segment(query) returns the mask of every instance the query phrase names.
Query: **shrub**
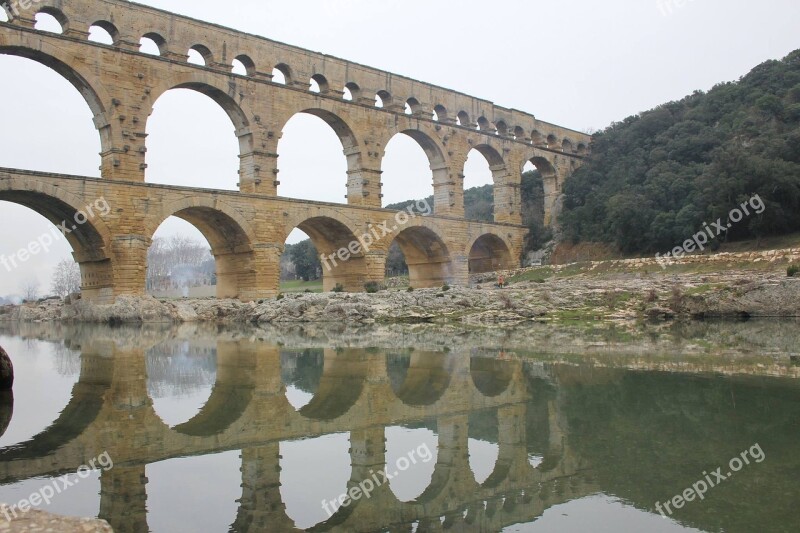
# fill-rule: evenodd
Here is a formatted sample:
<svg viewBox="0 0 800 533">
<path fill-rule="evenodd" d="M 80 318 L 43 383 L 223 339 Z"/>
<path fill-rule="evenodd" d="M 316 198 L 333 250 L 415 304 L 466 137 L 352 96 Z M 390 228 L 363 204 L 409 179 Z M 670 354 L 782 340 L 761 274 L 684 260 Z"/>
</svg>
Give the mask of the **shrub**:
<svg viewBox="0 0 800 533">
<path fill-rule="evenodd" d="M 407 289 L 407 292 L 413 292 L 414 290 L 414 288 L 409 286 Z"/>
<path fill-rule="evenodd" d="M 337 283 L 335 287 L 331 290 L 333 291 L 331 292 L 338 293 L 344 292 L 344 287 L 341 283 Z"/>
<path fill-rule="evenodd" d="M 276 300 L 281 300 L 286 296 L 282 293 L 279 293 L 276 298 Z"/>
<path fill-rule="evenodd" d="M 650 289 L 646 296 L 645 301 L 649 303 L 652 303 L 657 301 L 658 297 L 658 295 L 655 289 Z"/>
<path fill-rule="evenodd" d="M 800 265 L 790 265 L 787 269 L 787 276 L 790 277 L 795 277 L 799 272 L 800 274 Z"/>
<path fill-rule="evenodd" d="M 372 293 L 376 293 L 383 289 L 382 288 L 382 287 L 378 282 L 372 281 L 365 283 L 364 287 L 365 287 L 366 292 L 372 294 Z"/>
<path fill-rule="evenodd" d="M 445 283 L 442 287 L 442 291 L 445 292 L 451 289 L 452 288 L 448 285 L 450 284 Z"/>
</svg>

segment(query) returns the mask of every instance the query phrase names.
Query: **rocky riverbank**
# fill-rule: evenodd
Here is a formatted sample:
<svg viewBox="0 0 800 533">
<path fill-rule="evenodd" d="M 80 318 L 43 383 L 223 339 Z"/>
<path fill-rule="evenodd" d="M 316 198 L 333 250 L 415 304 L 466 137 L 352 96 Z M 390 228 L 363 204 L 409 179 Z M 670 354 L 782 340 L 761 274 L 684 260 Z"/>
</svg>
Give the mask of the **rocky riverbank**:
<svg viewBox="0 0 800 533">
<path fill-rule="evenodd" d="M 753 263 L 715 263 L 713 269 L 703 272 L 647 271 L 648 265 L 626 265 L 626 269 L 614 269 L 611 262 L 600 267 L 594 263 L 581 266 L 547 267 L 506 273 L 512 285 L 504 289 L 496 288 L 493 274 L 476 278 L 471 288 L 449 287 L 416 290 L 388 289 L 374 294 L 354 293 L 291 294 L 256 302 L 208 299 L 158 300 L 151 297 L 120 297 L 114 305 L 95 305 L 82 300 L 65 302 L 57 299 L 0 308 L 0 321 L 70 321 L 117 324 L 126 323 L 177 323 L 200 322 L 271 324 L 321 322 L 369 323 L 414 322 L 457 323 L 472 325 L 525 322 L 670 320 L 716 317 L 800 317 L 800 279 L 787 277 L 785 266 Z"/>
</svg>

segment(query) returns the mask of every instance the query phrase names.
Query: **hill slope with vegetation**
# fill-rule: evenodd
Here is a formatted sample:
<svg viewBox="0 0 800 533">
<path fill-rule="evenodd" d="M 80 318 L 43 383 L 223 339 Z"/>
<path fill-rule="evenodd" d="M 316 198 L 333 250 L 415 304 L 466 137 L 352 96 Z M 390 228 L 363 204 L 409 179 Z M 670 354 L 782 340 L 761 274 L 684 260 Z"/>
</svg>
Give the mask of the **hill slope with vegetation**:
<svg viewBox="0 0 800 533">
<path fill-rule="evenodd" d="M 800 53 L 799 49 L 780 61 L 766 61 L 736 82 L 719 84 L 706 93 L 699 91 L 683 99 L 628 118 L 594 135 L 591 154 L 584 165 L 564 185 L 564 210 L 559 219 L 566 239 L 574 242 L 589 241 L 613 243 L 624 253 L 667 251 L 719 218 L 726 220 L 731 209 L 758 195 L 766 206 L 761 214 L 752 214 L 720 236 L 717 243 L 800 231 Z"/>
</svg>

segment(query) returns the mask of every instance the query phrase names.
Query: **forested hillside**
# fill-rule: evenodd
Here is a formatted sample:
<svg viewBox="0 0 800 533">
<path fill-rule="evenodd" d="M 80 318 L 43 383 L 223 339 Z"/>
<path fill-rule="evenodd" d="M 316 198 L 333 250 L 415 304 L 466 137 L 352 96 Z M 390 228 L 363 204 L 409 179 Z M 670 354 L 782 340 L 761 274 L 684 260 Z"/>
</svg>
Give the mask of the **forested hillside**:
<svg viewBox="0 0 800 533">
<path fill-rule="evenodd" d="M 718 218 L 726 219 L 730 210 L 758 194 L 767 207 L 762 214 L 749 216 L 720 236 L 719 240 L 735 240 L 800 231 L 800 49 L 780 61 L 767 61 L 736 82 L 719 84 L 707 93 L 699 92 L 616 123 L 594 136 L 592 152 L 585 165 L 566 181 L 564 211 L 559 218 L 566 240 L 614 242 L 623 252 L 650 252 L 670 249 Z"/>
</svg>

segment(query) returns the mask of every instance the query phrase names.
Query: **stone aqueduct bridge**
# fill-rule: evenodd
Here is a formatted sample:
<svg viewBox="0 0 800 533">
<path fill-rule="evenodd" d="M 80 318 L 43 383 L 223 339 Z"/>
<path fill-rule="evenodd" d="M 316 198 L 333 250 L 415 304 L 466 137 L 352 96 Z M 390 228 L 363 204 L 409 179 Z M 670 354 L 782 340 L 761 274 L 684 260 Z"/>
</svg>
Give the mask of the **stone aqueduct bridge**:
<svg viewBox="0 0 800 533">
<path fill-rule="evenodd" d="M 33 3 L 33 8 L 57 18 L 63 29 L 61 34 L 35 30 L 35 11 L 9 13 L 9 22 L 0 24 L 0 53 L 32 59 L 57 71 L 77 88 L 91 109 L 101 141 L 101 180 L 7 169 L 0 171 L 0 199 L 28 206 L 58 224 L 102 196 L 112 205 L 112 212 L 76 229 L 69 238 L 82 271 L 84 296 L 106 302 L 119 295 L 144 293 L 147 248 L 159 223 L 174 215 L 195 225 L 210 241 L 218 270 L 218 296 L 251 299 L 274 296 L 278 289 L 280 256 L 287 236 L 295 227 L 309 234 L 320 253 L 333 253 L 394 214 L 381 209 L 381 167 L 386 145 L 397 134 L 406 134 L 419 143 L 429 159 L 433 177 L 435 216 L 416 219 L 393 234 L 406 255 L 415 287 L 466 282 L 469 269 L 480 270 L 517 265 L 525 232 L 521 225 L 520 184 L 523 166 L 531 160 L 544 176 L 547 221 L 551 217 L 564 179 L 582 162 L 589 136 L 540 121 L 528 114 L 408 78 L 141 5 L 118 0 L 45 0 Z M 239 191 L 231 193 L 145 184 L 147 122 L 159 97 L 172 88 L 192 89 L 210 97 L 225 110 L 234 125 L 240 148 Z M 340 138 L 347 161 L 346 206 L 278 198 L 278 143 L 284 126 L 296 113 L 309 113 L 326 121 Z M 488 160 L 494 177 L 494 224 L 464 221 L 463 170 L 469 152 L 475 148 Z M 361 290 L 365 281 L 382 281 L 390 237 L 326 274 L 326 289 L 342 282 L 347 290 Z M 111 46 L 87 40 L 92 26 L 105 29 L 114 40 Z M 158 44 L 159 56 L 139 51 L 143 36 Z M 190 49 L 202 54 L 205 66 L 187 62 Z M 246 68 L 242 75 L 231 72 L 234 59 Z M 279 71 L 286 83 L 272 78 Z"/>
<path fill-rule="evenodd" d="M 157 416 L 147 390 L 146 357 L 141 338 L 123 342 L 88 338 L 82 348 L 81 372 L 68 406 L 50 427 L 26 443 L 0 450 L 0 484 L 72 472 L 106 450 L 114 461 L 114 468 L 101 473 L 100 516 L 110 520 L 116 532 L 148 532 L 146 465 L 173 458 L 241 450 L 242 496 L 232 531 L 280 531 L 297 530 L 281 498 L 280 442 L 349 431 L 351 474 L 346 490 L 385 467 L 385 428 L 434 419 L 439 437 L 435 467 L 430 484 L 417 499 L 401 503 L 386 484 L 371 495 L 340 511 L 311 530 L 378 531 L 411 531 L 412 523 L 419 522 L 420 531 L 499 531 L 512 524 L 532 522 L 548 508 L 598 491 L 581 461 L 570 449 L 562 397 L 530 403 L 530 388 L 541 379 L 526 376 L 521 363 L 452 353 L 415 351 L 401 381 L 392 378 L 386 354 L 374 350 L 354 349 L 324 350 L 324 370 L 312 401 L 298 411 L 289 404 L 281 374 L 280 348 L 268 342 L 225 339 L 216 342 L 217 379 L 206 405 L 192 420 L 171 428 Z M 482 483 L 477 483 L 469 465 L 468 445 L 469 413 L 479 409 L 496 409 L 499 453 L 493 473 Z M 535 468 L 528 462 L 527 409 L 535 409 L 543 425 L 532 432 L 546 435 L 542 463 Z"/>
</svg>

